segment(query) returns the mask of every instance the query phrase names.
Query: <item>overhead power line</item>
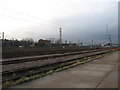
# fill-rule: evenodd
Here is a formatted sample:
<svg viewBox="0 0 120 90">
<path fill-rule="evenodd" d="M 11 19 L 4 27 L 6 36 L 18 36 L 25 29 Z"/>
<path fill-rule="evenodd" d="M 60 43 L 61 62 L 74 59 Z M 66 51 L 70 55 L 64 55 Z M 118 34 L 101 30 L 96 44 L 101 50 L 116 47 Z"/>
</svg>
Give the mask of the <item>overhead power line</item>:
<svg viewBox="0 0 120 90">
<path fill-rule="evenodd" d="M 20 12 L 10 9 L 2 7 L 0 7 L 2 9 L 16 13 L 30 17 L 34 19 L 35 19 L 39 20 L 38 19 L 43 21 L 47 21 L 45 20 L 34 16 L 21 12 Z M 39 24 L 43 24 L 43 23 L 31 21 L 29 20 L 18 18 L 12 16 L 4 15 L 5 16 L 11 17 L 15 19 L 15 18 L 21 20 L 33 23 Z M 59 24 L 55 23 L 52 24 L 47 26 L 56 26 L 54 27 L 58 28 L 58 26 L 61 26 Z M 90 32 L 86 31 L 88 32 L 83 31 L 86 33 L 96 34 L 100 35 L 101 34 Z M 73 29 L 77 30 L 77 29 L 69 26 L 69 28 L 73 28 Z M 48 24 L 48 21 L 47 22 Z"/>
<path fill-rule="evenodd" d="M 8 15 L 2 14 L 0 12 L 0 15 L 5 17 L 12 18 L 13 19 L 22 21 L 32 23 L 42 25 L 40 24 L 44 25 L 46 24 L 38 22 L 37 22 L 30 20 L 21 18 Z M 47 24 L 48 27 L 46 28 L 50 28 L 52 26 L 50 25 Z M 52 27 L 52 28 L 53 28 L 54 27 Z"/>
<path fill-rule="evenodd" d="M 45 25 L 45 23 L 42 23 L 34 21 L 21 18 L 8 15 L 2 14 L 0 13 L 1 16 L 3 16 L 14 19 L 27 22 L 31 23 L 40 24 L 38 25 L 42 24 Z M 26 16 L 30 17 L 34 19 L 46 21 L 46 20 L 41 19 L 37 17 L 27 14 L 24 14 L 26 13 L 16 11 L 9 9 L 1 7 L 0 8 L 2 9 L 16 13 Z M 79 32 L 81 34 L 82 33 L 86 34 L 90 34 L 94 35 L 95 34 L 100 36 L 103 37 L 103 35 L 101 34 L 90 32 L 88 31 L 84 32 L 86 31 L 82 32 L 84 31 L 80 31 L 80 29 L 74 28 L 70 26 L 68 26 L 68 27 L 72 29 L 72 30 L 69 31 Z M 57 29 L 58 27 L 57 28 L 58 24 L 55 23 L 51 25 L 46 24 L 49 26 L 48 28 L 52 26 L 56 26 Z M 76 31 L 76 30 L 77 30 L 78 31 Z M 67 27 L 67 26 L 66 26 L 66 27 Z"/>
<path fill-rule="evenodd" d="M 2 7 L 0 7 L 0 9 L 1 9 L 13 12 L 19 14 L 30 17 L 33 19 L 40 20 L 40 21 L 44 21 L 45 23 L 43 24 L 48 24 L 49 21 L 35 16 L 25 13 L 17 11 L 10 9 Z M 58 26 L 58 24 L 54 23 L 50 26 L 55 26 L 54 27 Z M 54 24 L 55 25 L 53 25 L 53 24 Z"/>
</svg>

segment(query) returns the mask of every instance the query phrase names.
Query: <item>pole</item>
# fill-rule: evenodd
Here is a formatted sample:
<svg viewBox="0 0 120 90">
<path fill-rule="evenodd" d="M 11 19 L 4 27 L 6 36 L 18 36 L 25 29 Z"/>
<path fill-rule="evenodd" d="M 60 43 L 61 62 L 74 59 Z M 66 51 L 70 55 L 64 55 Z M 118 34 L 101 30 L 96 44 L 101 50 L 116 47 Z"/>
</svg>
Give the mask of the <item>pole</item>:
<svg viewBox="0 0 120 90">
<path fill-rule="evenodd" d="M 106 24 L 106 35 L 108 35 L 108 24 Z"/>
<path fill-rule="evenodd" d="M 94 41 L 92 40 L 91 39 L 92 45 L 92 49 L 93 47 Z"/>
<path fill-rule="evenodd" d="M 80 45 L 80 40 L 78 38 L 78 48 Z"/>
<path fill-rule="evenodd" d="M 4 32 L 2 32 L 2 38 L 4 41 Z"/>
<path fill-rule="evenodd" d="M 111 36 L 110 34 L 108 39 L 109 39 L 110 48 L 111 47 L 111 43 L 112 45 L 111 40 Z"/>
<path fill-rule="evenodd" d="M 51 49 L 52 39 L 52 38 L 50 38 L 50 47 Z"/>
<path fill-rule="evenodd" d="M 106 24 L 106 44 L 108 40 L 108 24 Z"/>
<path fill-rule="evenodd" d="M 62 28 L 60 28 L 60 46 L 62 46 Z"/>
</svg>

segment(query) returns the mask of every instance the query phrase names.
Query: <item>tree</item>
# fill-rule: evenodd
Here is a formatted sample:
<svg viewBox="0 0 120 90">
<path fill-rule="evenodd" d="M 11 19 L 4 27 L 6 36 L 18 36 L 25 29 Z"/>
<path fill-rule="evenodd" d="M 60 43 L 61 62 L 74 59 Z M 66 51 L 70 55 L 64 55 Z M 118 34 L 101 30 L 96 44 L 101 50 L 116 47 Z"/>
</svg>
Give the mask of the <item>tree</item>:
<svg viewBox="0 0 120 90">
<path fill-rule="evenodd" d="M 34 43 L 34 40 L 31 38 L 24 38 L 20 41 L 25 41 L 29 42 Z"/>
</svg>

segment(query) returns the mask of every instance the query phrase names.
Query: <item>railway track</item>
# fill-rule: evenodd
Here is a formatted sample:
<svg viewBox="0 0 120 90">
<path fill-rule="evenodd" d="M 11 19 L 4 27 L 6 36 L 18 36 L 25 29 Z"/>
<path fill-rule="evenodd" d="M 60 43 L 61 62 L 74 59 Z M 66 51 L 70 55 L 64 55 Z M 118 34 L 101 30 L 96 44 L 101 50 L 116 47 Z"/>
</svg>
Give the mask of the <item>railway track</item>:
<svg viewBox="0 0 120 90">
<path fill-rule="evenodd" d="M 98 50 L 96 50 L 84 51 L 74 52 L 59 54 L 50 54 L 46 55 L 32 56 L 23 57 L 13 58 L 7 58 L 2 60 L 2 65 L 12 64 L 19 63 L 28 62 L 40 60 L 52 58 L 62 57 L 72 55 L 81 54 L 93 52 L 102 51 L 102 49 Z"/>
<path fill-rule="evenodd" d="M 97 52 L 96 53 L 99 51 L 94 50 L 91 51 L 78 52 L 76 53 L 77 52 L 73 53 L 59 54 L 55 55 L 57 54 L 49 55 L 39 56 L 35 57 L 37 56 L 33 57 L 29 57 L 21 58 L 3 60 L 2 63 L 3 70 L 4 74 L 6 71 L 6 73 L 10 72 L 14 72 L 16 70 L 20 70 L 24 69 L 23 70 L 27 68 L 33 67 L 36 66 L 34 67 L 41 66 L 54 63 L 66 61 L 70 59 L 78 58 L 81 57 L 85 57 L 85 55 L 89 55 L 89 54 Z M 102 50 L 98 50 L 100 51 Z"/>
<path fill-rule="evenodd" d="M 28 56 L 43 55 L 51 54 L 55 54 L 66 53 L 79 51 L 92 50 L 94 50 L 89 48 L 85 47 L 87 48 L 72 48 L 58 49 L 48 49 L 50 48 L 46 49 L 36 48 L 22 49 L 23 48 L 19 49 L 13 49 L 15 48 L 11 49 L 3 49 L 3 51 L 2 54 L 3 52 L 2 58 L 12 58 L 17 57 L 21 57 L 25 56 L 23 57 Z"/>
<path fill-rule="evenodd" d="M 108 52 L 110 51 L 108 50 L 92 50 L 90 51 L 79 52 L 69 53 L 60 54 L 48 55 L 41 56 L 29 57 L 22 58 L 12 59 L 14 58 L 10 59 L 7 59 L 2 61 L 3 65 L 2 66 L 3 70 L 2 74 L 3 84 L 7 82 L 12 82 L 10 81 L 14 82 L 19 81 L 24 77 L 28 77 L 30 78 L 31 76 L 31 79 L 28 79 L 30 80 L 34 79 L 38 77 L 40 77 L 40 75 L 46 74 L 52 70 L 52 71 L 56 71 L 61 68 L 68 66 L 70 66 L 78 62 L 85 62 L 89 59 L 96 56 L 107 53 Z M 27 81 L 29 81 L 25 79 L 27 78 L 24 78 L 26 82 Z M 34 77 L 35 75 L 39 75 L 35 77 Z M 9 84 L 8 86 L 10 86 Z"/>
</svg>

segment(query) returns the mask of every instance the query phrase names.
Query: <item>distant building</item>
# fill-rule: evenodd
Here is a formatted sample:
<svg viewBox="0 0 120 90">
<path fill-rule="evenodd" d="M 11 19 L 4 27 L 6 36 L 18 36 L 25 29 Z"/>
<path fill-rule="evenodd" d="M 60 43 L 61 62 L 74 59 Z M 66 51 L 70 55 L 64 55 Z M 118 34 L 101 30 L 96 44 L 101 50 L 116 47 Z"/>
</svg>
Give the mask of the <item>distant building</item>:
<svg viewBox="0 0 120 90">
<path fill-rule="evenodd" d="M 38 43 L 36 43 L 36 46 L 46 47 L 50 46 L 51 41 L 49 40 L 45 40 L 42 39 L 38 40 Z"/>
<path fill-rule="evenodd" d="M 77 44 L 76 43 L 70 43 L 70 47 L 75 47 L 73 48 L 77 47 Z"/>
<path fill-rule="evenodd" d="M 46 43 L 47 44 L 51 42 L 50 40 L 45 40 L 41 39 L 37 42 L 40 43 Z"/>
<path fill-rule="evenodd" d="M 2 40 L 2 46 L 5 47 L 28 47 L 33 44 L 33 42 L 27 41 L 23 41 L 13 40 L 6 39 Z"/>
<path fill-rule="evenodd" d="M 108 47 L 112 46 L 112 43 L 108 43 L 101 45 L 104 47 Z"/>
</svg>

